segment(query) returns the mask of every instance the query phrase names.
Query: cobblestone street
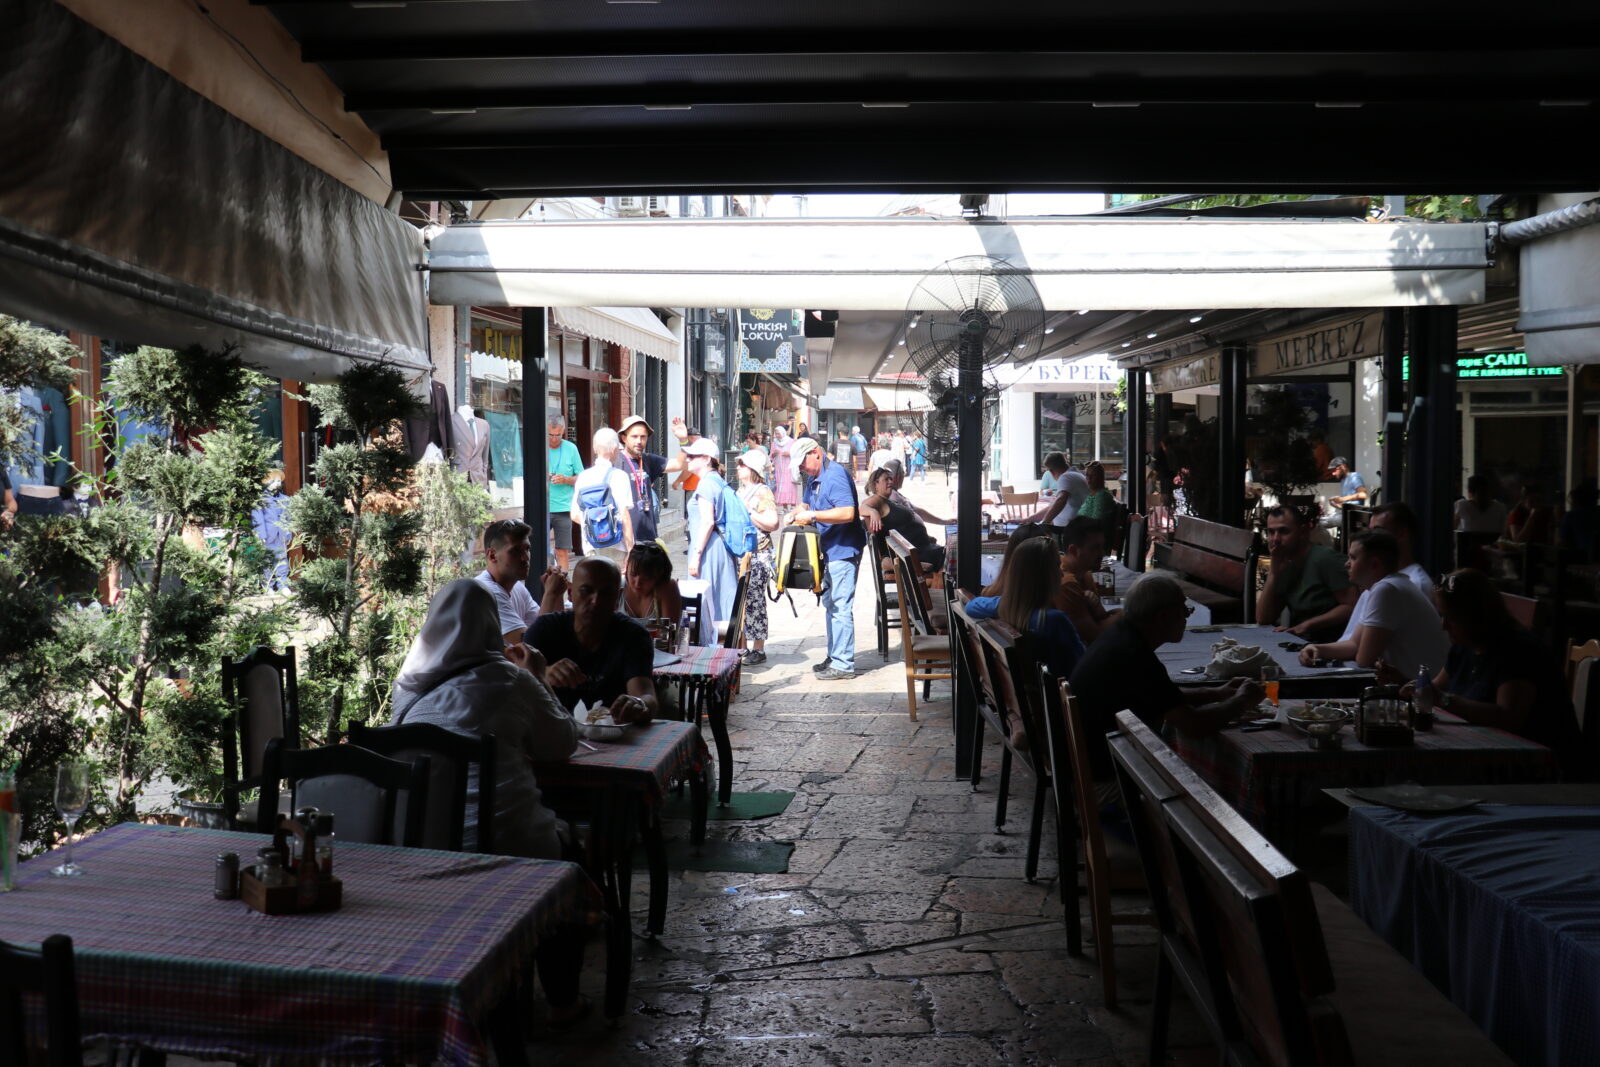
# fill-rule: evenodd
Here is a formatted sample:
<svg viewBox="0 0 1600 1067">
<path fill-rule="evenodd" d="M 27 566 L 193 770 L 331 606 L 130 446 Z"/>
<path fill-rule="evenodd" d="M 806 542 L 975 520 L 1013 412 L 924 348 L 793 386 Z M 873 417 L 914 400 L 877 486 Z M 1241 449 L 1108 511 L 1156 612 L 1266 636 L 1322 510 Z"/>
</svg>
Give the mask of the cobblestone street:
<svg viewBox="0 0 1600 1067">
<path fill-rule="evenodd" d="M 772 605 L 768 663 L 748 671 L 730 714 L 736 791 L 793 790 L 797 796 L 780 817 L 710 824 L 711 837 L 795 842 L 788 874 L 673 873 L 667 925 L 660 939 L 636 938 L 632 1010 L 614 1029 L 595 1021 L 539 1050 L 540 1058 L 563 1064 L 1067 1064 L 1144 1064 L 1155 957 L 1154 933 L 1129 925 L 1116 931 L 1120 1008 L 1105 1009 L 1092 942 L 1080 958 L 1067 953 L 1051 821 L 1047 818 L 1038 881 L 1022 878 L 1032 780 L 1019 768 L 1013 776 L 1007 833 L 993 831 L 999 747 L 989 743 L 980 791 L 955 778 L 949 683 L 935 682 L 932 703 L 918 705 L 919 722 L 908 721 L 899 633 L 892 633 L 887 661 L 876 652 L 870 581 L 863 572 L 857 599 L 858 677 L 849 681 L 815 682 L 809 669 L 824 647 L 822 614 L 811 594 Z M 1215 1059 L 1184 1003 L 1173 1025 L 1174 1062 L 1203 1063 Z M 585 986 L 598 997 L 603 976 L 598 945 L 591 946 Z M 644 927 L 647 884 L 635 875 L 635 931 Z M 949 506 L 930 484 L 912 496 L 937 514 Z"/>
</svg>

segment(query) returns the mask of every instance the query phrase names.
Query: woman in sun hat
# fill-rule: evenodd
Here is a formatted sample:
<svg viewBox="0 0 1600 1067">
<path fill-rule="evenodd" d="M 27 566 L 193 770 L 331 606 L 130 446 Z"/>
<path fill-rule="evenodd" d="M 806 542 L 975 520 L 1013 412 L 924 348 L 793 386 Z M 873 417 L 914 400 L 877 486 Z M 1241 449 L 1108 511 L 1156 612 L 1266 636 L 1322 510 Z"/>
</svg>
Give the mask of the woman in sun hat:
<svg viewBox="0 0 1600 1067">
<path fill-rule="evenodd" d="M 751 555 L 746 593 L 744 633 L 752 648 L 744 654 L 744 663 L 752 666 L 766 661 L 764 646 L 768 634 L 767 587 L 775 571 L 771 534 L 780 527 L 781 517 L 773 492 L 764 482 L 768 458 L 766 450 L 756 445 L 741 455 L 738 462 L 739 497 L 745 505 L 758 532 L 757 550 Z"/>
</svg>

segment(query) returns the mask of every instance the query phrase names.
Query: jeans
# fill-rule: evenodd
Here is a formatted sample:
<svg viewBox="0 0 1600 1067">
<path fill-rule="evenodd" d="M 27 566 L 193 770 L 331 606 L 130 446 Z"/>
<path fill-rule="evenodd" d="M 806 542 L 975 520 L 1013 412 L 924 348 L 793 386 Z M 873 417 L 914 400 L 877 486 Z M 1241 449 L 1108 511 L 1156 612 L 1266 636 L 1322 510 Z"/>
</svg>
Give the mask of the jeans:
<svg viewBox="0 0 1600 1067">
<path fill-rule="evenodd" d="M 925 463 L 917 463 L 913 462 L 910 467 L 910 476 L 912 480 L 925 482 L 927 467 Z"/>
<path fill-rule="evenodd" d="M 855 624 L 853 614 L 853 603 L 860 560 L 860 555 L 844 560 L 831 560 L 827 562 L 828 586 L 823 595 L 827 624 L 828 660 L 830 666 L 843 671 L 853 671 L 855 667 Z"/>
</svg>

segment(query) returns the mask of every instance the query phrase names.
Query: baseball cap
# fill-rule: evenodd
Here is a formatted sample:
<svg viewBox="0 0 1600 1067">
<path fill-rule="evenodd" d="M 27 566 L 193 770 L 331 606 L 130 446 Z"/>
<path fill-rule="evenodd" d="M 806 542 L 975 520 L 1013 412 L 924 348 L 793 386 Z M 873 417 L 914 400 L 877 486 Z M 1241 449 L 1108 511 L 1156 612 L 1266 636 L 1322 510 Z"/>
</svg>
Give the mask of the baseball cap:
<svg viewBox="0 0 1600 1067">
<path fill-rule="evenodd" d="M 739 456 L 738 463 L 748 467 L 759 476 L 764 477 L 768 464 L 768 454 L 765 448 L 757 446 L 749 449 Z"/>
<path fill-rule="evenodd" d="M 1330 468 L 1349 465 L 1347 457 L 1337 456 L 1332 459 L 1329 464 Z"/>
<path fill-rule="evenodd" d="M 705 456 L 714 458 L 720 456 L 720 450 L 713 439 L 703 436 L 697 438 L 692 442 L 682 447 L 682 451 L 688 456 Z"/>
<path fill-rule="evenodd" d="M 816 438 L 798 438 L 791 450 L 791 462 L 797 467 L 803 458 L 811 452 L 821 450 L 821 446 Z"/>
<path fill-rule="evenodd" d="M 630 427 L 637 424 L 642 424 L 646 428 L 647 432 L 653 435 L 654 431 L 648 422 L 643 416 L 637 415 L 632 415 L 623 421 L 618 431 L 619 437 L 627 432 Z"/>
</svg>

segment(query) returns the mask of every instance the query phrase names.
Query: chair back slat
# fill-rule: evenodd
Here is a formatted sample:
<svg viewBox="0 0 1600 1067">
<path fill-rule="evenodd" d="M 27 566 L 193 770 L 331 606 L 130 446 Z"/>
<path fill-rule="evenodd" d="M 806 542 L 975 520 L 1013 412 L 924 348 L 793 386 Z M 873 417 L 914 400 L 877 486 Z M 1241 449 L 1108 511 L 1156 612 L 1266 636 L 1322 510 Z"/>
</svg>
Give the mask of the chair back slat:
<svg viewBox="0 0 1600 1067">
<path fill-rule="evenodd" d="M 956 628 L 954 619 L 960 618 L 960 637 L 964 661 L 975 678 L 978 686 L 973 694 L 979 701 L 998 714 L 1000 705 L 985 653 L 976 632 L 976 622 L 967 615 L 965 609 L 958 605 L 951 605 L 952 629 Z"/>
<path fill-rule="evenodd" d="M 27 1067 L 41 1063 L 50 1067 L 83 1067 L 82 1036 L 72 940 L 68 936 L 57 934 L 46 937 L 38 948 L 15 946 L 0 940 L 0 1067 Z M 45 1022 L 45 1056 L 41 1058 L 28 1048 L 27 1037 L 29 1032 L 24 995 L 42 999 Z"/>
<path fill-rule="evenodd" d="M 270 827 L 276 824 L 275 803 L 281 781 L 290 782 L 291 809 L 313 805 L 336 815 L 336 832 L 341 840 L 420 847 L 426 811 L 431 759 L 424 754 L 410 764 L 388 758 L 350 743 L 306 750 L 285 748 L 281 738 L 269 742 L 265 755 L 260 826 Z M 397 822 L 400 793 L 408 793 L 403 822 Z"/>
<path fill-rule="evenodd" d="M 259 663 L 242 677 L 243 705 L 240 723 L 241 753 L 244 776 L 253 778 L 261 774 L 261 759 L 267 741 L 285 736 L 285 698 L 282 675 L 275 667 Z"/>
<path fill-rule="evenodd" d="M 229 715 L 224 725 L 222 746 L 224 814 L 231 829 L 241 829 L 238 816 L 241 791 L 259 786 L 265 747 L 274 737 L 283 739 L 288 748 L 296 748 L 301 744 L 295 648 L 289 647 L 281 654 L 260 646 L 239 660 L 223 659 L 221 666 L 222 687 Z"/>
<path fill-rule="evenodd" d="M 383 728 L 354 724 L 349 731 L 349 743 L 410 764 L 423 754 L 430 757 L 427 809 L 422 830 L 421 847 L 443 850 L 493 852 L 497 745 L 493 734 L 474 736 L 453 731 L 432 723 L 404 723 Z M 401 797 L 399 819 L 403 826 L 410 797 Z M 475 831 L 469 833 L 466 826 L 469 807 L 475 813 Z"/>
<path fill-rule="evenodd" d="M 1007 724 L 1020 722 L 1028 744 L 1023 748 L 1015 750 L 1038 780 L 1037 788 L 1048 788 L 1050 784 L 1050 764 L 1045 754 L 1046 742 L 1043 725 L 1036 719 L 1037 700 L 1033 696 L 1030 675 L 1024 664 L 1033 660 L 1032 646 L 1026 635 L 1017 635 L 998 620 L 978 620 L 974 627 L 982 647 L 998 708 Z M 1001 740 L 1009 745 L 1010 737 Z"/>
<path fill-rule="evenodd" d="M 915 549 L 899 531 L 891 531 L 887 536 L 886 541 L 892 553 L 904 566 L 904 573 L 910 577 L 902 577 L 899 582 L 902 610 L 910 610 L 919 631 L 924 634 L 932 634 L 938 631 L 932 620 L 932 596 L 926 576 L 922 572 L 920 559 Z M 897 567 L 897 574 L 902 569 Z"/>
</svg>

